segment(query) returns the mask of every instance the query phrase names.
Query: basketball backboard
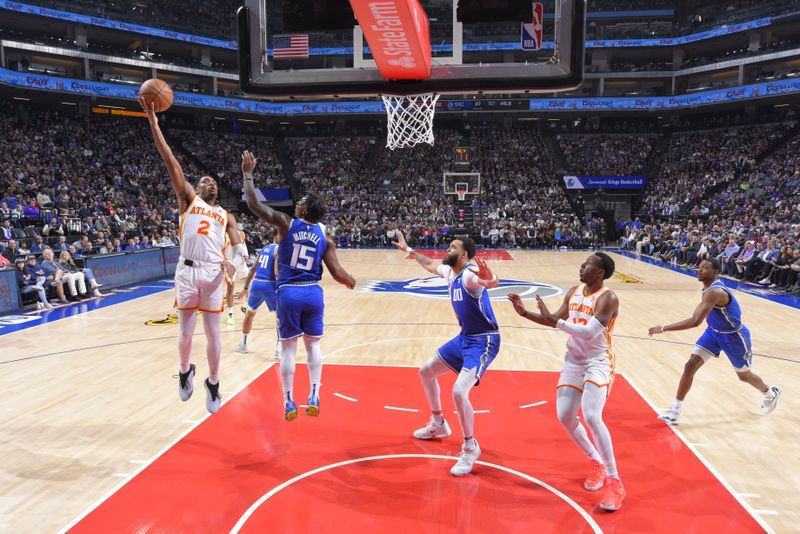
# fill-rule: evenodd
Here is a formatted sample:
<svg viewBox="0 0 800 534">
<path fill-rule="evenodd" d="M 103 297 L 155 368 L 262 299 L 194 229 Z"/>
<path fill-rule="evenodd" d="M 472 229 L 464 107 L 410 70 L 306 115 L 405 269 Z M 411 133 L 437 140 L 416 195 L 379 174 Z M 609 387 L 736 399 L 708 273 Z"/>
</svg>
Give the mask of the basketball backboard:
<svg viewBox="0 0 800 534">
<path fill-rule="evenodd" d="M 238 13 L 241 87 L 245 93 L 264 98 L 362 97 L 375 95 L 531 93 L 570 90 L 580 85 L 583 74 L 586 0 L 544 0 L 538 3 L 527 0 L 418 0 L 428 20 L 431 48 L 430 76 L 424 79 L 387 80 L 379 72 L 348 0 L 247 0 Z M 375 0 L 364 5 L 390 14 L 394 0 Z"/>
</svg>

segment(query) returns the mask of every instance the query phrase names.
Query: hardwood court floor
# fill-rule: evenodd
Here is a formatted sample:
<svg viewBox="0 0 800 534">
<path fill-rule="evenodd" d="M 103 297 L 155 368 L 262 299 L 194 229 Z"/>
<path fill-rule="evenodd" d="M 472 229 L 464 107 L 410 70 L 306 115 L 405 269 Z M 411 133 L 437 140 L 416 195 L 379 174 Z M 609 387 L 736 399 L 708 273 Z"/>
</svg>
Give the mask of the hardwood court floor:
<svg viewBox="0 0 800 534">
<path fill-rule="evenodd" d="M 0 384 L 7 400 L 0 409 L 0 531 L 52 532 L 66 525 L 206 416 L 202 387 L 187 404 L 176 400 L 176 325 L 145 326 L 145 321 L 164 318 L 171 310 L 173 294 L 169 291 L 0 337 L 3 349 Z M 769 383 L 778 383 L 785 389 L 777 410 L 768 417 L 759 415 L 760 394 L 738 380 L 726 359 L 709 362 L 698 374 L 684 409 L 681 432 L 762 518 L 777 531 L 793 531 L 800 520 L 796 496 L 800 486 L 800 464 L 792 444 L 800 443 L 800 403 L 794 393 L 800 387 L 798 345 L 794 332 L 800 318 L 800 311 L 737 291 L 756 353 L 754 370 Z M 458 330 L 449 302 L 386 290 L 386 286 L 367 282 L 425 277 L 428 273 L 396 251 L 340 251 L 341 262 L 357 277 L 359 288 L 372 287 L 383 292 L 348 291 L 326 276 L 326 331 L 322 352 L 330 362 L 405 365 L 419 365 Z M 693 278 L 616 255 L 617 271 L 642 283 L 630 283 L 614 278 L 607 284 L 619 294 L 621 306 L 614 339 L 619 368 L 659 409 L 671 403 L 683 365 L 701 329 L 647 338 L 647 327 L 688 317 L 699 300 L 700 284 Z M 503 348 L 492 368 L 558 370 L 565 343 L 565 334 L 520 319 L 506 302 L 493 303 L 503 334 Z M 275 337 L 273 317 L 263 309 L 257 317 L 248 356 L 231 351 L 239 339 L 240 314 L 235 329 L 223 325 L 222 390 L 224 401 L 262 373 L 271 363 Z M 501 278 L 546 283 L 566 289 L 577 283 L 579 266 L 587 252 L 512 252 L 514 260 L 489 262 Z M 195 337 L 198 387 L 205 376 L 203 335 Z M 552 308 L 559 306 L 561 295 L 545 299 Z M 416 284 L 414 291 L 430 291 L 429 284 Z M 20 355 L 41 357 L 19 360 Z"/>
</svg>

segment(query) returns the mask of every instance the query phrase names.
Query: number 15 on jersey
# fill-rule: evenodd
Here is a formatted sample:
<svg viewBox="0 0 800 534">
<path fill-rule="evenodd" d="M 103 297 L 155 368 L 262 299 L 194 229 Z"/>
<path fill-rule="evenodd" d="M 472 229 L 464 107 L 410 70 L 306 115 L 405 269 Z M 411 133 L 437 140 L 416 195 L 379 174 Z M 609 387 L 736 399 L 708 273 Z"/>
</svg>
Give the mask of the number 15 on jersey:
<svg viewBox="0 0 800 534">
<path fill-rule="evenodd" d="M 290 266 L 299 269 L 309 271 L 313 268 L 314 261 L 316 256 L 317 248 L 307 246 L 297 243 L 293 243 L 293 253 L 290 262 Z"/>
</svg>

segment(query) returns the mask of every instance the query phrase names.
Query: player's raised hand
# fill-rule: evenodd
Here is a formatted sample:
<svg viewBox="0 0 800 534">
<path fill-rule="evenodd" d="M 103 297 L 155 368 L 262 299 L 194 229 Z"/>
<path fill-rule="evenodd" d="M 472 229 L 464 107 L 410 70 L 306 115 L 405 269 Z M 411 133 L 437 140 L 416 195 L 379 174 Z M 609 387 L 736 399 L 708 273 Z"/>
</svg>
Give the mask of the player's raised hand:
<svg viewBox="0 0 800 534">
<path fill-rule="evenodd" d="M 519 294 L 511 293 L 507 297 L 512 304 L 517 314 L 524 317 L 527 311 Z"/>
<path fill-rule="evenodd" d="M 141 94 L 138 98 L 138 101 L 143 110 L 147 113 L 148 119 L 157 121 L 157 117 L 155 111 L 155 107 L 154 100 L 147 102 L 145 98 Z"/>
<path fill-rule="evenodd" d="M 257 160 L 253 154 L 250 151 L 246 150 L 242 154 L 242 171 L 244 175 L 252 174 L 253 171 L 257 163 Z"/>
<path fill-rule="evenodd" d="M 486 260 L 479 258 L 475 258 L 475 261 L 478 266 L 477 270 L 473 268 L 467 268 L 472 272 L 476 274 L 481 280 L 494 280 L 494 274 L 489 267 Z"/>
<path fill-rule="evenodd" d="M 554 327 L 559 319 L 552 315 L 543 300 L 540 295 L 536 294 L 536 299 L 537 305 L 539 309 L 540 315 L 546 320 L 549 325 Z"/>
<path fill-rule="evenodd" d="M 400 229 L 395 230 L 396 241 L 393 241 L 392 244 L 401 250 L 405 251 L 409 247 Z"/>
</svg>

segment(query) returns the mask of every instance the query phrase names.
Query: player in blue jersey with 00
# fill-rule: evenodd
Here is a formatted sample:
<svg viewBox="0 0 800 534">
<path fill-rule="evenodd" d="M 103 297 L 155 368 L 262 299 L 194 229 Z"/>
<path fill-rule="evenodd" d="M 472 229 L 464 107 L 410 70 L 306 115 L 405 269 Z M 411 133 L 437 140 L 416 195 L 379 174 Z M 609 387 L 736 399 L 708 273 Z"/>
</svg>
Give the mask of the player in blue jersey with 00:
<svg viewBox="0 0 800 534">
<path fill-rule="evenodd" d="M 303 336 L 308 357 L 307 362 L 311 387 L 306 410 L 307 415 L 318 416 L 320 408 L 319 392 L 321 384 L 322 362 L 320 340 L 323 335 L 323 315 L 324 311 L 323 290 L 319 285 L 323 262 L 335 280 L 351 289 L 355 288 L 355 279 L 339 264 L 334 243 L 325 233 L 325 226 L 319 222 L 325 213 L 325 206 L 319 198 L 309 193 L 297 203 L 294 218 L 284 213 L 274 210 L 259 200 L 254 185 L 253 172 L 258 160 L 247 150 L 242 156 L 243 185 L 248 207 L 258 217 L 276 229 L 275 241 L 278 245 L 277 310 L 279 337 L 282 346 L 280 370 L 284 401 L 285 419 L 291 421 L 297 417 L 297 406 L 293 397 L 293 383 L 295 371 L 295 356 L 299 337 Z"/>
<path fill-rule="evenodd" d="M 781 390 L 777 385 L 769 386 L 751 370 L 753 356 L 749 329 L 741 322 L 741 309 L 731 290 L 726 287 L 719 279 L 721 264 L 715 257 L 701 261 L 698 270 L 698 280 L 703 283 L 702 298 L 692 317 L 683 321 L 662 326 L 656 326 L 649 329 L 650 336 L 669 331 L 683 330 L 699 326 L 704 320 L 708 323 L 706 330 L 696 342 L 689 360 L 685 366 L 673 405 L 658 416 L 672 426 L 680 423 L 682 403 L 691 387 L 695 373 L 708 360 L 724 352 L 733 366 L 740 380 L 749 384 L 763 393 L 761 412 L 766 415 L 775 409 Z"/>
<path fill-rule="evenodd" d="M 500 337 L 487 288 L 497 287 L 499 281 L 483 259 L 474 259 L 476 252 L 475 243 L 469 237 L 460 237 L 451 241 L 441 265 L 424 255 L 418 253 L 408 246 L 401 231 L 397 229 L 395 246 L 410 255 L 429 272 L 441 276 L 448 282 L 450 299 L 461 329 L 459 335 L 440 347 L 432 358 L 423 365 L 419 372 L 423 387 L 431 409 L 431 416 L 427 426 L 413 432 L 414 438 L 426 440 L 446 438 L 452 433 L 443 415 L 437 377 L 450 371 L 458 374 L 453 390 L 453 397 L 464 438 L 458 461 L 449 471 L 455 476 L 463 476 L 470 473 L 481 452 L 479 445 L 473 434 L 474 412 L 468 396 L 472 387 L 478 385 L 483 375 L 498 353 L 500 345 Z"/>
</svg>

